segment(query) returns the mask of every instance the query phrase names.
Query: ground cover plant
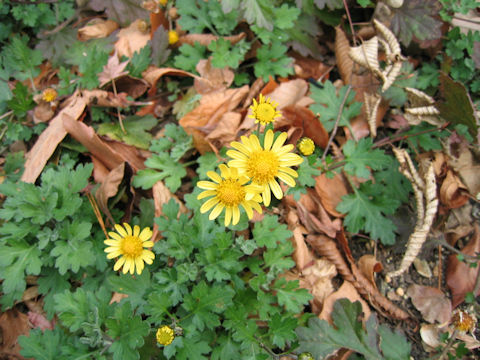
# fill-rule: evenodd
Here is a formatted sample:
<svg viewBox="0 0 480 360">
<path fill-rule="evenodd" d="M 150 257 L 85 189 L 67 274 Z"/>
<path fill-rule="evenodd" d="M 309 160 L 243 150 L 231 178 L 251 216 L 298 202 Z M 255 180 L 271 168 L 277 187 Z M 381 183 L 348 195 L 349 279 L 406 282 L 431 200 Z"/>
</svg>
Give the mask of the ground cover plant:
<svg viewBox="0 0 480 360">
<path fill-rule="evenodd" d="M 480 14 L 475 0 L 397 0 L 373 2 L 366 0 L 247 0 L 107 0 L 0 0 L 0 359 L 362 359 L 471 359 L 479 356 L 476 323 L 479 310 L 480 280 L 479 178 Z"/>
</svg>

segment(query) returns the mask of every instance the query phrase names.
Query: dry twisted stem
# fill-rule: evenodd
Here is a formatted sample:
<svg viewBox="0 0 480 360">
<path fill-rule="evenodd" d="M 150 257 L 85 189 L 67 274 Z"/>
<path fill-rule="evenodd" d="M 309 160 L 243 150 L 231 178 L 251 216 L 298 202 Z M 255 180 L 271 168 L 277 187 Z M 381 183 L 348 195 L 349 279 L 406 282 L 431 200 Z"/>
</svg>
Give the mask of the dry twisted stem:
<svg viewBox="0 0 480 360">
<path fill-rule="evenodd" d="M 421 250 L 423 243 L 425 242 L 437 210 L 438 202 L 436 195 L 436 187 L 433 163 L 429 164 L 425 177 L 424 187 L 422 182 L 414 181 L 418 174 L 412 174 L 412 168 L 416 171 L 410 158 L 405 150 L 394 149 L 394 153 L 401 164 L 407 164 L 407 167 L 401 167 L 401 171 L 412 183 L 417 203 L 417 223 L 415 227 L 414 232 L 410 235 L 405 254 L 401 262 L 399 269 L 388 274 L 391 278 L 400 275 L 408 269 Z"/>
</svg>

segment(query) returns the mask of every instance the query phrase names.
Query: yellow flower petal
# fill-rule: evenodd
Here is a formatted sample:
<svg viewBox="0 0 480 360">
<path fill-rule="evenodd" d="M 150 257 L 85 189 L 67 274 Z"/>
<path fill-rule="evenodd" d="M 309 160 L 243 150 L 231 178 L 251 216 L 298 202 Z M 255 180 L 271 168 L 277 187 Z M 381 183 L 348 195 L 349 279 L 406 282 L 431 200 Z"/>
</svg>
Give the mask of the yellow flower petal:
<svg viewBox="0 0 480 360">
<path fill-rule="evenodd" d="M 273 131 L 267 131 L 266 135 L 265 133 L 264 144 L 264 149 L 266 150 L 270 150 L 273 143 L 274 135 Z"/>
<path fill-rule="evenodd" d="M 246 154 L 244 155 L 249 155 L 251 152 L 251 150 L 243 144 L 235 141 L 230 144 L 231 146 L 232 147 L 237 150 L 241 153 Z"/>
<path fill-rule="evenodd" d="M 240 217 L 240 212 L 238 206 L 232 208 L 233 216 L 233 220 L 232 224 L 234 225 L 238 224 Z"/>
<path fill-rule="evenodd" d="M 271 150 L 275 152 L 276 152 L 282 147 L 286 140 L 288 135 L 287 134 L 286 132 L 282 132 L 277 138 L 274 143 Z"/>
<path fill-rule="evenodd" d="M 144 246 L 142 247 L 152 247 L 154 246 L 154 242 L 152 241 L 144 241 L 142 245 Z"/>
<path fill-rule="evenodd" d="M 149 227 L 147 227 L 143 229 L 140 234 L 139 237 L 140 240 L 145 241 L 149 240 L 153 234 Z"/>
<path fill-rule="evenodd" d="M 221 177 L 216 173 L 213 171 L 208 171 L 207 174 L 207 176 L 213 180 L 214 182 L 219 183 L 222 181 Z"/>
<path fill-rule="evenodd" d="M 208 200 L 201 206 L 200 211 L 202 214 L 206 212 L 211 209 L 214 205 L 216 205 L 219 201 L 218 197 L 215 197 Z"/>
<path fill-rule="evenodd" d="M 123 225 L 126 230 L 128 235 L 131 236 L 133 234 L 131 226 L 127 223 L 123 223 Z"/>
<path fill-rule="evenodd" d="M 230 224 L 232 216 L 232 207 L 226 207 L 225 215 L 225 219 L 224 223 L 226 227 Z"/>
<path fill-rule="evenodd" d="M 127 232 L 125 230 L 121 225 L 117 224 L 114 225 L 114 226 L 117 232 L 123 237 L 124 237 L 128 236 Z"/>
<path fill-rule="evenodd" d="M 269 187 L 268 186 L 263 190 L 262 194 L 263 204 L 264 202 L 265 206 L 269 206 L 271 201 L 271 192 Z"/>
<path fill-rule="evenodd" d="M 140 227 L 137 225 L 135 225 L 133 229 L 133 236 L 138 237 L 140 233 Z"/>
<path fill-rule="evenodd" d="M 215 190 L 218 188 L 218 184 L 208 181 L 198 181 L 197 183 L 197 187 L 198 187 L 205 190 Z"/>
<path fill-rule="evenodd" d="M 114 246 L 119 247 L 120 245 L 120 241 L 118 240 L 106 239 L 108 240 L 104 240 L 104 244 L 111 246 Z"/>
<path fill-rule="evenodd" d="M 228 150 L 226 154 L 230 157 L 237 160 L 244 160 L 244 161 L 248 159 L 247 155 L 244 154 L 238 151 L 234 150 Z"/>
<path fill-rule="evenodd" d="M 212 211 L 209 216 L 209 220 L 213 220 L 217 218 L 220 214 L 224 208 L 226 206 L 222 205 L 224 204 L 218 203 Z"/>
<path fill-rule="evenodd" d="M 114 232 L 109 232 L 108 235 L 112 238 L 118 241 L 121 241 L 123 237 L 120 235 Z"/>
<path fill-rule="evenodd" d="M 140 275 L 142 272 L 144 268 L 144 263 L 142 259 L 140 258 L 136 258 L 135 261 L 136 269 L 138 274 Z"/>
<path fill-rule="evenodd" d="M 108 253 L 107 255 L 107 259 L 112 259 L 121 255 L 122 255 L 122 251 L 118 250 L 116 250 L 116 251 Z"/>
<path fill-rule="evenodd" d="M 278 183 L 275 179 L 274 179 L 269 182 L 269 185 L 275 197 L 280 200 L 283 196 L 283 193 L 281 188 Z"/>
<path fill-rule="evenodd" d="M 253 211 L 249 201 L 245 201 L 241 204 L 245 211 L 247 215 L 248 219 L 252 219 L 253 215 Z"/>
<path fill-rule="evenodd" d="M 198 200 L 208 197 L 216 195 L 217 192 L 213 190 L 208 190 L 201 192 L 197 197 Z"/>
<path fill-rule="evenodd" d="M 124 265 L 126 259 L 127 258 L 123 256 L 117 260 L 114 266 L 114 271 L 118 271 L 122 266 L 123 265 Z"/>
<path fill-rule="evenodd" d="M 295 180 L 291 177 L 289 175 L 282 173 L 280 173 L 277 175 L 279 179 L 280 179 L 286 184 L 291 187 L 295 187 L 296 185 Z"/>
</svg>

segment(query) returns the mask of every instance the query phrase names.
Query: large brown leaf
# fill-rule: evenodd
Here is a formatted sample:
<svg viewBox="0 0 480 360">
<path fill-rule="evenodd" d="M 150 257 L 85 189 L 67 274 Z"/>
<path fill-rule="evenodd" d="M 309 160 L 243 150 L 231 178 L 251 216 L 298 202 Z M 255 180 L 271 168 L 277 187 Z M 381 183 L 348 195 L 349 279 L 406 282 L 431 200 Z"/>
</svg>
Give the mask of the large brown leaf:
<svg viewBox="0 0 480 360">
<path fill-rule="evenodd" d="M 474 291 L 474 288 L 476 279 L 480 266 L 480 261 L 477 261 L 477 267 L 471 267 L 466 263 L 459 260 L 458 259 L 455 253 L 448 257 L 447 264 L 447 268 L 446 281 L 452 295 L 452 306 L 455 308 L 464 301 L 466 293 Z M 461 251 L 464 254 L 474 256 L 480 252 L 480 232 L 477 223 L 475 226 L 475 230 L 469 242 Z M 475 295 L 476 296 L 480 295 L 480 291 L 479 289 Z"/>
<path fill-rule="evenodd" d="M 2 338 L 0 344 L 0 354 L 8 357 L 10 354 L 13 358 L 24 359 L 19 355 L 20 347 L 17 341 L 18 336 L 23 335 L 28 335 L 30 328 L 28 324 L 28 316 L 15 309 L 10 309 L 0 315 L 0 331 Z"/>
<path fill-rule="evenodd" d="M 105 11 L 108 17 L 118 22 L 121 26 L 125 26 L 133 22 L 138 19 L 147 19 L 149 15 L 148 11 L 142 7 L 142 1 L 138 0 L 91 0 L 88 5 L 94 10 L 100 12 Z"/>
<path fill-rule="evenodd" d="M 424 319 L 430 323 L 437 322 L 441 324 L 446 323 L 450 319 L 452 311 L 451 303 L 447 296 L 443 292 L 436 288 L 414 284 L 413 284 L 408 287 L 407 294 L 411 299 L 413 304 L 421 313 Z"/>
</svg>

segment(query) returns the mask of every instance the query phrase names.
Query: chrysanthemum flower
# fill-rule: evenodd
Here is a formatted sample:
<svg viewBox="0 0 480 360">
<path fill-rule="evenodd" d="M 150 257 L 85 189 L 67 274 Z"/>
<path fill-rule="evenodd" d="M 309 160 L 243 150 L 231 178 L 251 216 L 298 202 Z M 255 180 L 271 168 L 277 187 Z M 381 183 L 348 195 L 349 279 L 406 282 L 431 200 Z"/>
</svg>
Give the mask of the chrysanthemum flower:
<svg viewBox="0 0 480 360">
<path fill-rule="evenodd" d="M 266 125 L 274 121 L 276 118 L 281 116 L 280 112 L 275 109 L 279 105 L 269 99 L 271 98 L 266 98 L 260 93 L 258 104 L 254 98 L 253 100 L 253 104 L 250 108 L 253 114 L 248 117 L 255 119 L 255 123 L 259 123 L 263 125 Z"/>
<path fill-rule="evenodd" d="M 168 40 L 170 45 L 172 45 L 176 43 L 179 39 L 178 33 L 174 30 L 170 30 L 169 32 L 168 30 Z"/>
<path fill-rule="evenodd" d="M 299 151 L 305 156 L 309 156 L 309 155 L 313 154 L 313 153 L 315 149 L 315 145 L 312 139 L 311 139 L 307 137 L 303 137 L 299 142 L 297 146 Z"/>
<path fill-rule="evenodd" d="M 140 233 L 140 227 L 137 225 L 134 226 L 133 231 L 130 225 L 124 222 L 123 227 L 118 224 L 114 225 L 117 232 L 109 232 L 110 239 L 105 240 L 104 243 L 109 246 L 105 250 L 108 260 L 120 256 L 121 256 L 114 265 L 114 271 L 119 270 L 123 265 L 123 274 L 127 273 L 128 271 L 132 274 L 136 271 L 140 275 L 144 268 L 144 262 L 151 265 L 155 256 L 152 251 L 145 249 L 154 245 L 153 241 L 150 240 L 153 234 L 149 227 L 144 228 Z"/>
<path fill-rule="evenodd" d="M 196 185 L 200 188 L 206 190 L 199 194 L 197 199 L 202 199 L 208 197 L 213 196 L 202 205 L 200 209 L 201 213 L 205 213 L 213 207 L 213 209 L 209 216 L 210 221 L 217 218 L 225 207 L 225 226 L 229 225 L 231 221 L 234 226 L 239 222 L 240 214 L 239 205 L 243 207 L 249 219 L 253 217 L 253 208 L 261 214 L 262 210 L 260 205 L 261 199 L 260 195 L 261 187 L 252 184 L 246 185 L 249 181 L 249 178 L 245 176 L 239 176 L 237 169 L 221 164 L 219 166 L 221 173 L 221 177 L 218 173 L 211 171 L 207 172 L 207 176 L 214 181 L 199 181 Z"/>
<path fill-rule="evenodd" d="M 58 95 L 56 90 L 52 88 L 46 88 L 42 93 L 42 99 L 46 102 L 51 102 L 53 101 L 57 98 L 57 94 Z"/>
<path fill-rule="evenodd" d="M 290 152 L 295 146 L 291 144 L 283 145 L 287 138 L 287 133 L 282 132 L 274 142 L 274 133 L 271 129 L 265 133 L 264 146 L 262 147 L 256 135 L 244 136 L 241 137 L 242 142 L 232 142 L 231 145 L 235 150 L 231 150 L 227 151 L 227 155 L 235 160 L 229 161 L 228 165 L 239 170 L 240 174 L 244 174 L 251 179 L 252 183 L 262 187 L 262 196 L 265 206 L 269 206 L 271 199 L 270 189 L 278 200 L 284 196 L 282 190 L 276 179 L 278 178 L 291 187 L 295 187 L 295 182 L 294 178 L 298 177 L 297 172 L 289 167 L 299 165 L 304 160 L 298 155 Z"/>
<path fill-rule="evenodd" d="M 162 325 L 157 331 L 156 334 L 156 338 L 157 342 L 161 345 L 166 346 L 171 344 L 175 337 L 174 330 L 170 327 L 166 325 Z"/>
<path fill-rule="evenodd" d="M 463 333 L 466 332 L 471 332 L 475 331 L 476 324 L 477 320 L 475 316 L 474 315 L 462 310 L 457 309 L 453 314 L 452 317 L 452 323 L 457 330 Z"/>
</svg>

